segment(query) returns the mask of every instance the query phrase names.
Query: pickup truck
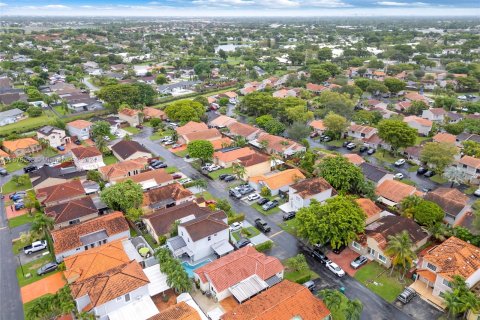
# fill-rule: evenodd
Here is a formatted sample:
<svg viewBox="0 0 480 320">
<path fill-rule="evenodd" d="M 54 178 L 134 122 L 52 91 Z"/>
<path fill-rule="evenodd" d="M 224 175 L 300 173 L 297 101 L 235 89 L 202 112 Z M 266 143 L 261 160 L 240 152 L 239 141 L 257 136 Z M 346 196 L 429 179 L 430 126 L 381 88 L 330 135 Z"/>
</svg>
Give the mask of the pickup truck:
<svg viewBox="0 0 480 320">
<path fill-rule="evenodd" d="M 263 232 L 266 233 L 270 232 L 271 229 L 265 221 L 260 218 L 256 218 L 258 219 L 255 219 L 255 223 L 258 229 L 259 229 Z"/>
<path fill-rule="evenodd" d="M 37 252 L 43 250 L 47 248 L 47 242 L 44 240 L 40 240 L 42 241 L 36 241 L 34 242 L 30 245 L 24 247 L 23 250 L 26 255 L 33 254 L 31 253 Z"/>
</svg>

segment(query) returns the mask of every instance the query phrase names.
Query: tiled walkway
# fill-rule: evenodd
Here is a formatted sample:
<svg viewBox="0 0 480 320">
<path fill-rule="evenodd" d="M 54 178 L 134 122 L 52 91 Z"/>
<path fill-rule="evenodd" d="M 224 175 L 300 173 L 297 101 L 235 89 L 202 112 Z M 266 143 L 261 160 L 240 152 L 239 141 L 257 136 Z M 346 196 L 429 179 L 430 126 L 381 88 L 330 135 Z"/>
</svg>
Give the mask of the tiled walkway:
<svg viewBox="0 0 480 320">
<path fill-rule="evenodd" d="M 22 302 L 25 303 L 29 302 L 42 296 L 48 294 L 54 294 L 60 289 L 65 286 L 66 282 L 61 271 L 52 275 L 46 277 L 40 280 L 20 288 L 21 290 Z"/>
</svg>

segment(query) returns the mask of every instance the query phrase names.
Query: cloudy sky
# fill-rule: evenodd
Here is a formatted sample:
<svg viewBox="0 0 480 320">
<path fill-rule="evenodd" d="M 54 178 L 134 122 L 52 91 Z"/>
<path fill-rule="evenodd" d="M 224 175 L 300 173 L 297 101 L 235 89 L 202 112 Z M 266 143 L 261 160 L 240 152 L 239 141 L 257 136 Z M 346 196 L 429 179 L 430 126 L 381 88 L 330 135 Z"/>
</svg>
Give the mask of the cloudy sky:
<svg viewBox="0 0 480 320">
<path fill-rule="evenodd" d="M 404 0 L 389 1 L 363 0 L 42 0 L 0 0 L 0 15 L 55 15 L 76 16 L 80 15 L 103 16 L 223 16 L 361 16 L 413 15 L 420 16 L 451 15 L 464 16 L 475 16 L 480 17 L 480 0 L 424 0 L 420 1 Z"/>
</svg>

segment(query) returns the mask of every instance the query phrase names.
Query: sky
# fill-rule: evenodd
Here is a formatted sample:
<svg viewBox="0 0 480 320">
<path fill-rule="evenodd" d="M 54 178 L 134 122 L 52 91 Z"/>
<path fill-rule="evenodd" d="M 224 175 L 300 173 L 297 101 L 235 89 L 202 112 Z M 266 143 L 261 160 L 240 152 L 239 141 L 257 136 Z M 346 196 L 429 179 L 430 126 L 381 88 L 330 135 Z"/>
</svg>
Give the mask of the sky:
<svg viewBox="0 0 480 320">
<path fill-rule="evenodd" d="M 394 0 L 390 1 L 374 0 L 40 0 L 0 0 L 0 15 L 47 16 L 188 16 L 192 17 L 225 16 L 373 16 L 471 16 L 480 17 L 480 0 Z"/>
</svg>

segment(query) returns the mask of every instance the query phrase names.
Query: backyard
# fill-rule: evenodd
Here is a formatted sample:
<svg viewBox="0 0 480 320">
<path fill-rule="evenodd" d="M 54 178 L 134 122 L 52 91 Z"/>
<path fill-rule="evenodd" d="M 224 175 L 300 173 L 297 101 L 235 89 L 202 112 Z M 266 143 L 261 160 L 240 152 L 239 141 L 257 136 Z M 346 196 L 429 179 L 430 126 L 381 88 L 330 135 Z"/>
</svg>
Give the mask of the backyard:
<svg viewBox="0 0 480 320">
<path fill-rule="evenodd" d="M 113 164 L 118 162 L 117 158 L 113 155 L 109 155 L 107 156 L 103 156 L 103 158 L 105 165 L 108 165 Z"/>
</svg>

